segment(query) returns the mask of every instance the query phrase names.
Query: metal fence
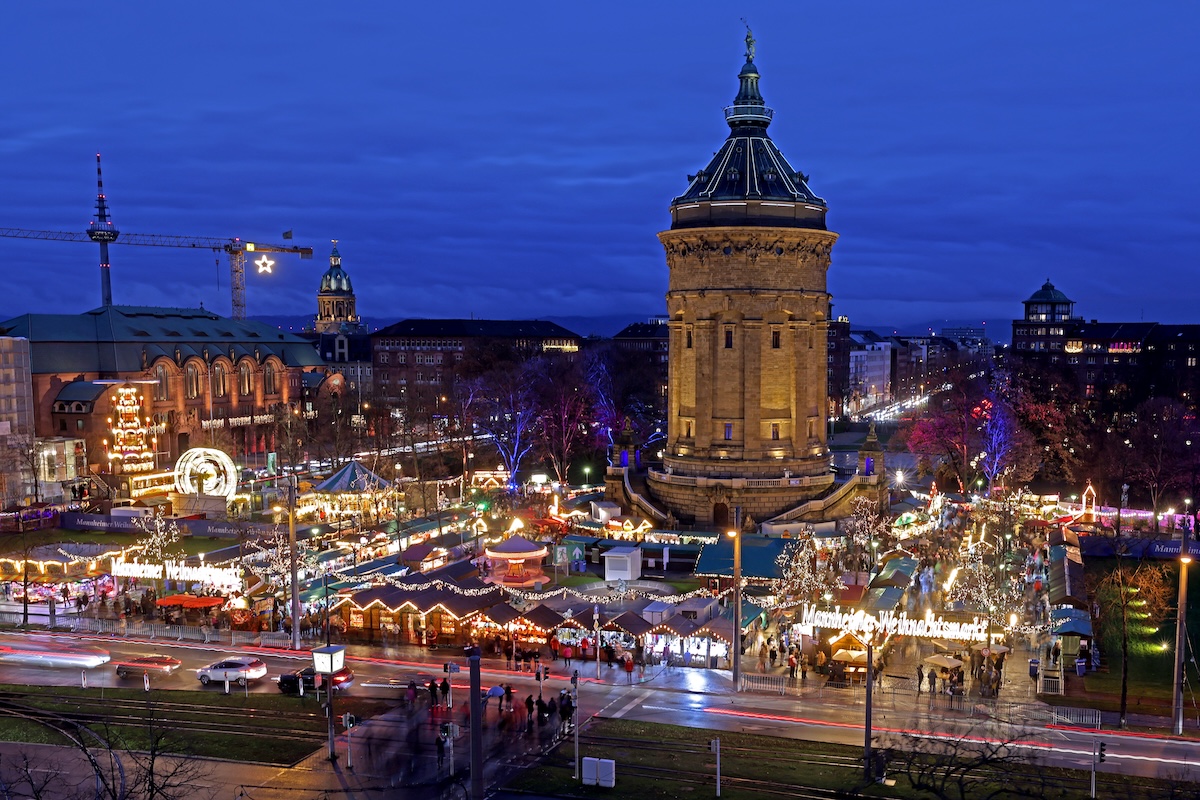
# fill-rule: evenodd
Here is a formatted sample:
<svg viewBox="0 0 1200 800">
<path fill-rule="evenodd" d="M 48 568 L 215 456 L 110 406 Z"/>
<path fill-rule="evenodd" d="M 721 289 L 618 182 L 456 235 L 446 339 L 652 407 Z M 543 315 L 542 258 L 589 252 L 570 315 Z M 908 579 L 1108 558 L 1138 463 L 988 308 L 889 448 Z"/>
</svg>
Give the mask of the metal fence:
<svg viewBox="0 0 1200 800">
<path fill-rule="evenodd" d="M 741 691 L 749 691 L 768 692 L 783 695 L 787 690 L 787 677 L 779 675 L 742 674 L 741 679 Z"/>
<path fill-rule="evenodd" d="M 1101 729 L 1101 713 L 1098 709 L 1065 707 L 1052 707 L 1053 724 L 1078 726 L 1097 729 Z"/>
</svg>

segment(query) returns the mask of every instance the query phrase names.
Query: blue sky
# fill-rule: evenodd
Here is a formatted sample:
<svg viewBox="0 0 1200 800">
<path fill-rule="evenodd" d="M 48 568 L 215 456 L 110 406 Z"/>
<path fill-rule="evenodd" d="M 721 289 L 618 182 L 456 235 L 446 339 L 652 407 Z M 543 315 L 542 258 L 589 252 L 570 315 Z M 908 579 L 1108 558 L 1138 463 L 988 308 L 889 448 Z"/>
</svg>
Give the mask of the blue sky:
<svg viewBox="0 0 1200 800">
<path fill-rule="evenodd" d="M 746 16 L 755 31 L 764 97 L 777 110 L 771 136 L 829 205 L 828 225 L 840 234 L 828 280 L 838 312 L 865 323 L 904 325 L 940 319 L 1011 319 L 1047 276 L 1090 318 L 1198 322 L 1200 217 L 1196 201 L 1199 63 L 1194 46 L 1200 7 L 1193 3 L 719 3 L 565 3 L 211 2 L 23 3 L 6 8 L 0 148 L 0 228 L 84 230 L 94 201 L 94 153 L 103 152 L 106 191 L 121 231 L 277 240 L 285 229 L 318 251 L 316 261 L 282 260 L 272 276 L 247 275 L 249 314 L 313 313 L 315 289 L 334 237 L 358 292 L 360 312 L 373 317 L 650 315 L 663 312 L 667 269 L 655 234 L 669 224 L 668 204 L 729 133 L 721 114 L 736 92 Z M 0 238 L 0 253 L 9 281 L 0 312 L 81 311 L 100 304 L 96 246 Z M 119 247 L 111 250 L 115 302 L 229 308 L 227 267 L 205 252 Z"/>
</svg>

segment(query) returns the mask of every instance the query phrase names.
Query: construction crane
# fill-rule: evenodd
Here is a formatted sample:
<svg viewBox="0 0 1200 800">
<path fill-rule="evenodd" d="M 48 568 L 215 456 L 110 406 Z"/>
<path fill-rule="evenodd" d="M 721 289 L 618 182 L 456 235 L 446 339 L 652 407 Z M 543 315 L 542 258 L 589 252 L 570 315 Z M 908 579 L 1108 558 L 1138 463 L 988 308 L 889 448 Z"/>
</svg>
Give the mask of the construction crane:
<svg viewBox="0 0 1200 800">
<path fill-rule="evenodd" d="M 245 282 L 246 253 L 260 253 L 265 255 L 256 262 L 260 272 L 270 272 L 275 263 L 264 254 L 290 253 L 299 255 L 303 259 L 310 259 L 314 256 L 312 247 L 268 244 L 243 240 L 239 238 L 224 238 L 122 233 L 115 228 L 110 220 L 100 172 L 100 157 L 97 153 L 97 173 L 98 183 L 97 216 L 85 232 L 50 231 L 0 228 L 0 237 L 99 243 L 101 251 L 101 271 L 102 305 L 112 305 L 108 252 L 108 244 L 203 249 L 226 253 L 229 259 L 232 297 L 232 319 L 244 320 L 246 315 Z"/>
</svg>

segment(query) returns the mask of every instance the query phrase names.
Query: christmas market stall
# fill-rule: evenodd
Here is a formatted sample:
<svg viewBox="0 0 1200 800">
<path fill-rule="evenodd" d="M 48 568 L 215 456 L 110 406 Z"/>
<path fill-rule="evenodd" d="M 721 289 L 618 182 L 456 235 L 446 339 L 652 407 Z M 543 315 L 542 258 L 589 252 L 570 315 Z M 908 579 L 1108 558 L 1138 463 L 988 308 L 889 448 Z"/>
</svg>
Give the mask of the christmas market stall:
<svg viewBox="0 0 1200 800">
<path fill-rule="evenodd" d="M 643 637 L 655 627 L 638 613 L 631 610 L 619 614 L 602 625 L 600 647 L 607 662 L 612 664 L 622 659 L 625 652 L 637 652 L 638 647 L 643 645 Z"/>
<path fill-rule="evenodd" d="M 418 584 L 375 587 L 354 593 L 347 602 L 339 606 L 349 640 L 371 643 L 386 636 L 391 640 L 437 647 L 466 645 L 470 641 L 469 620 L 475 615 L 498 604 L 502 599 L 500 590 L 471 577 L 461 581 L 439 580 L 429 581 L 426 576 L 413 576 L 426 581 Z"/>
<path fill-rule="evenodd" d="M 731 669 L 730 655 L 734 639 L 734 623 L 730 617 L 722 615 L 713 618 L 701 625 L 693 635 L 697 637 L 703 637 L 707 643 L 706 650 L 707 656 L 706 661 L 709 667 L 714 669 L 719 668 Z"/>
<path fill-rule="evenodd" d="M 676 614 L 666 618 L 652 628 L 645 640 L 648 649 L 667 663 L 688 666 L 709 666 L 709 643 L 706 638 L 695 635 L 701 626 L 689 618 Z"/>
</svg>

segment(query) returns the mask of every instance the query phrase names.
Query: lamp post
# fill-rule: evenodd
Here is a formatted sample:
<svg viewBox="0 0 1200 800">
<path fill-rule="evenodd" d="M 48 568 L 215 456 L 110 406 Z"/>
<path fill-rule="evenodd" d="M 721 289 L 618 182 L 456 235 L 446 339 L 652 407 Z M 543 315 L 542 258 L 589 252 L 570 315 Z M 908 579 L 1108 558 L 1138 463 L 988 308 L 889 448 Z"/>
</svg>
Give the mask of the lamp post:
<svg viewBox="0 0 1200 800">
<path fill-rule="evenodd" d="M 1183 684 L 1185 664 L 1186 636 L 1186 621 L 1188 566 L 1192 562 L 1188 549 L 1188 531 L 1185 526 L 1182 531 L 1181 542 L 1180 568 L 1178 592 L 1174 676 L 1173 705 L 1173 728 L 1176 735 L 1183 734 L 1184 713 L 1183 708 Z"/>
<path fill-rule="evenodd" d="M 733 569 L 734 591 L 733 633 L 731 645 L 732 652 L 731 657 L 732 679 L 735 693 L 740 691 L 741 668 L 741 583 L 742 579 L 741 556 L 741 538 L 738 530 L 730 530 L 727 534 L 733 541 L 734 554 Z"/>
<path fill-rule="evenodd" d="M 591 470 L 590 466 L 585 466 L 584 469 L 585 479 L 584 483 L 585 487 L 589 485 L 590 477 L 590 470 Z"/>
<path fill-rule="evenodd" d="M 327 706 L 328 760 L 337 761 L 337 755 L 335 742 L 333 674 L 340 670 L 344 667 L 345 647 L 341 645 L 334 646 L 326 645 L 325 647 L 315 648 L 312 652 L 314 672 L 322 676 L 324 687 L 327 693 Z"/>
<path fill-rule="evenodd" d="M 300 604 L 297 544 L 295 524 L 297 478 L 293 473 L 290 477 L 288 492 L 288 526 L 289 562 L 291 589 L 292 649 L 300 650 Z"/>
</svg>

